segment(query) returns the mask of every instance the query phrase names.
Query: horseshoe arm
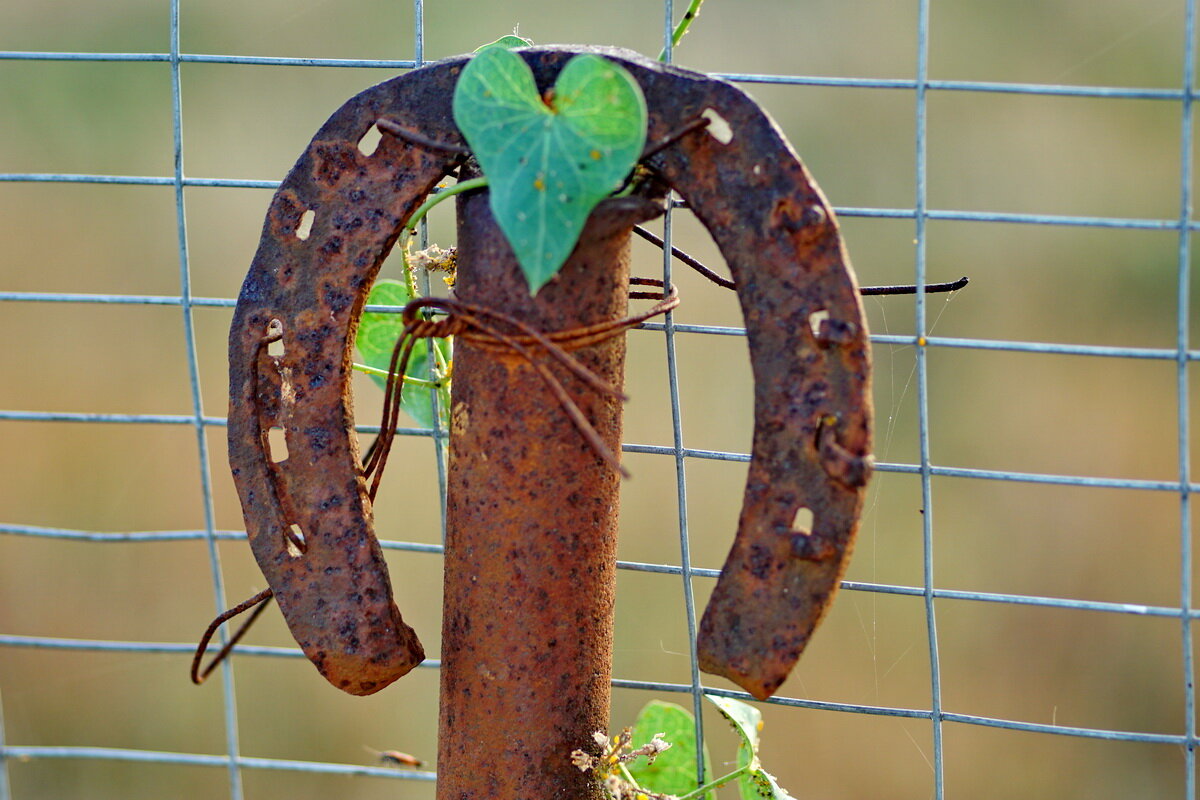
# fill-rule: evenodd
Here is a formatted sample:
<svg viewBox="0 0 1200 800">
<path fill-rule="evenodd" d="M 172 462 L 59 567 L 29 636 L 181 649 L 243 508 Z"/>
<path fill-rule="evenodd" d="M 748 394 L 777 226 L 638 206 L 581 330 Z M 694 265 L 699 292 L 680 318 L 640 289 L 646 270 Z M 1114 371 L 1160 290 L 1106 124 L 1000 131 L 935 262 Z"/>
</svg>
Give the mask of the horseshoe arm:
<svg viewBox="0 0 1200 800">
<path fill-rule="evenodd" d="M 787 676 L 828 607 L 848 562 L 871 469 L 870 349 L 858 288 L 830 206 L 776 126 L 748 96 L 728 83 L 679 71 L 642 69 L 637 71 L 660 129 L 671 118 L 675 125 L 701 114 L 713 120 L 708 129 L 685 137 L 657 157 L 655 166 L 709 230 L 730 267 L 744 315 L 755 382 L 752 455 L 737 535 L 698 632 L 700 668 L 730 678 L 760 700 L 772 695 Z"/>
<path fill-rule="evenodd" d="M 295 639 L 321 672 L 335 686 L 357 696 L 377 692 L 424 660 L 422 646 L 395 606 L 385 561 L 375 536 L 354 427 L 350 384 L 352 344 L 363 305 L 380 265 L 411 213 L 453 165 L 453 157 L 384 135 L 370 156 L 359 151 L 359 139 L 382 117 L 443 142 L 462 143 L 448 108 L 456 70 L 444 64 L 389 80 L 352 98 L 324 124 L 272 199 L 257 253 L 241 290 L 230 332 L 229 457 L 252 549 Z M 283 429 L 287 453 L 270 445 L 270 428 Z"/>
</svg>

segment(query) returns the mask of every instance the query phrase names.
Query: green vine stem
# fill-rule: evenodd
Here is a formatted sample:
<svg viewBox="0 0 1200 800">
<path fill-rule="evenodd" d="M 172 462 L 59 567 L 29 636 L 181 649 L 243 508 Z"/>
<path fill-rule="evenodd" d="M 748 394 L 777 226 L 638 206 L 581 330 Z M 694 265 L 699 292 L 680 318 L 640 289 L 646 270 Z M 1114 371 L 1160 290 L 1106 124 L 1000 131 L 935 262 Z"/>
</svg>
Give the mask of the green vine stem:
<svg viewBox="0 0 1200 800">
<path fill-rule="evenodd" d="M 410 263 L 409 254 L 412 238 L 419 224 L 435 206 L 460 193 L 486 187 L 488 183 L 485 176 L 460 182 L 430 196 L 416 209 L 404 226 L 404 234 L 400 249 L 404 279 L 409 298 L 419 297 L 414 267 Z M 449 408 L 449 380 L 452 364 L 446 360 L 440 349 L 431 343 L 428 349 L 434 361 L 435 380 L 425 380 L 408 375 L 400 376 L 403 383 L 438 391 L 439 404 L 444 408 Z M 387 371 L 355 362 L 352 368 L 369 375 L 388 378 Z"/>
<path fill-rule="evenodd" d="M 418 297 L 414 270 L 409 259 L 409 250 L 412 240 L 412 229 L 406 226 L 404 238 L 401 244 L 401 255 L 404 279 L 409 301 Z"/>
<path fill-rule="evenodd" d="M 722 777 L 716 779 L 685 794 L 678 797 L 677 800 L 692 800 L 695 798 L 702 797 L 705 793 L 716 789 L 750 772 L 750 765 L 748 764 Z"/>
<path fill-rule="evenodd" d="M 705 0 L 692 0 L 684 16 L 675 28 L 672 34 L 671 41 L 671 47 L 673 48 L 678 45 L 690 27 L 694 19 L 698 16 L 700 8 Z M 664 61 L 666 58 L 666 50 L 665 46 L 658 56 L 658 61 Z"/>
<path fill-rule="evenodd" d="M 715 790 L 740 777 L 749 773 L 750 768 L 748 764 L 721 777 L 707 783 L 679 796 L 672 796 L 676 800 L 693 800 L 704 796 L 707 792 Z M 637 792 L 644 793 L 645 797 L 656 796 L 662 796 L 655 793 L 649 792 L 641 787 L 623 763 L 619 767 L 625 781 Z"/>
<path fill-rule="evenodd" d="M 418 293 L 413 270 L 409 261 L 409 245 L 418 225 L 432 208 L 451 197 L 464 192 L 487 187 L 488 183 L 486 177 L 480 177 L 463 181 L 430 196 L 416 209 L 405 225 L 405 233 L 401 248 L 404 277 L 410 298 L 418 298 Z M 439 369 L 444 368 L 444 364 L 439 364 Z"/>
<path fill-rule="evenodd" d="M 675 800 L 691 800 L 702 797 L 708 792 L 716 789 L 750 772 L 751 767 L 750 762 L 729 773 L 675 798 Z M 624 763 L 618 763 L 618 767 L 625 781 L 637 792 L 647 792 L 639 784 Z M 645 794 L 648 798 L 651 793 Z"/>
<path fill-rule="evenodd" d="M 434 389 L 441 389 L 445 385 L 445 381 L 441 379 L 435 380 L 428 380 L 417 378 L 410 376 L 403 376 L 404 383 L 419 387 Z M 352 368 L 365 374 L 385 378 L 389 376 L 388 371 L 356 362 L 352 362 Z"/>
<path fill-rule="evenodd" d="M 456 184 L 428 197 L 416 210 L 406 224 L 405 228 L 411 236 L 419 223 L 433 207 L 453 196 L 464 192 L 487 187 L 488 183 L 487 177 L 480 177 L 462 181 Z"/>
</svg>

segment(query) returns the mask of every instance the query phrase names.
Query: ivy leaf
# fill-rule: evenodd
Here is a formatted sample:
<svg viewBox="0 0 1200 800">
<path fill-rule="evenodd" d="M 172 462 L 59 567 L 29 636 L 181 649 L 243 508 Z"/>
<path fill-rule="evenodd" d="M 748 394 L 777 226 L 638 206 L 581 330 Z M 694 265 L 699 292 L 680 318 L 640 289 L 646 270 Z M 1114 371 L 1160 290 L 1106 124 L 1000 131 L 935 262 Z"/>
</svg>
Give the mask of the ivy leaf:
<svg viewBox="0 0 1200 800">
<path fill-rule="evenodd" d="M 356 345 L 365 365 L 384 371 L 388 370 L 395 344 L 403 329 L 402 316 L 397 313 L 365 312 L 362 316 L 356 339 Z M 433 428 L 433 411 L 429 387 L 406 385 L 402 388 L 401 407 L 419 426 Z M 431 375 L 429 344 L 432 340 L 447 363 L 450 359 L 451 349 L 450 341 L 443 339 L 422 339 L 415 342 L 405 376 L 426 379 Z M 407 287 L 402 281 L 381 278 L 371 289 L 366 303 L 372 305 L 404 306 L 411 300 Z M 386 378 L 371 374 L 371 379 L 382 388 L 386 388 Z M 446 425 L 446 409 L 442 403 L 442 425 Z"/>
<path fill-rule="evenodd" d="M 646 103 L 638 83 L 622 67 L 597 55 L 579 54 L 564 66 L 552 91 L 544 98 L 538 94 L 532 72 L 520 56 L 503 47 L 485 47 L 469 61 L 459 78 L 453 100 L 454 119 L 472 149 L 489 184 L 491 210 L 512 248 L 534 294 L 556 273 L 573 250 L 590 212 L 601 200 L 617 189 L 631 172 L 644 147 L 647 129 Z"/>
<path fill-rule="evenodd" d="M 737 760 L 739 768 L 749 764 L 750 770 L 737 781 L 742 800 L 795 800 L 779 786 L 774 777 L 761 768 L 758 758 L 759 737 L 762 727 L 761 713 L 757 708 L 733 699 L 705 694 L 706 699 L 713 703 L 731 725 L 740 738 Z"/>
<path fill-rule="evenodd" d="M 697 770 L 694 716 L 680 705 L 652 700 L 641 711 L 634 725 L 631 746 L 635 749 L 649 742 L 655 734 L 661 734 L 672 746 L 657 757 L 651 765 L 643 757 L 630 762 L 627 767 L 634 780 L 643 788 L 659 793 L 683 795 L 696 789 Z M 712 777 L 711 762 L 706 748 L 704 756 L 707 776 Z M 715 800 L 715 794 L 710 791 L 697 800 Z"/>
</svg>

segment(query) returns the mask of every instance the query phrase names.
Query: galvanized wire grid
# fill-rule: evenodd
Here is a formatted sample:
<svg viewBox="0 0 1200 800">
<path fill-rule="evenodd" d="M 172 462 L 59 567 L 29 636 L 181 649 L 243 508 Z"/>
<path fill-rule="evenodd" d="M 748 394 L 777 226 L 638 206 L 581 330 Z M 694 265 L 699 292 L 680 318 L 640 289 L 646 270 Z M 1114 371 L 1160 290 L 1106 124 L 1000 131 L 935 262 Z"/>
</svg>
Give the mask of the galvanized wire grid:
<svg viewBox="0 0 1200 800">
<path fill-rule="evenodd" d="M 878 344 L 915 346 L 920 463 L 880 463 L 879 471 L 919 475 L 923 510 L 923 585 L 911 586 L 845 582 L 845 590 L 923 597 L 931 680 L 927 708 L 880 707 L 780 697 L 767 702 L 782 706 L 930 720 L 934 797 L 944 797 L 942 731 L 946 724 L 982 726 L 1073 737 L 1178 745 L 1184 756 L 1185 797 L 1194 800 L 1196 731 L 1192 620 L 1200 614 L 1192 600 L 1191 496 L 1200 489 L 1192 480 L 1188 451 L 1190 425 L 1187 368 L 1200 354 L 1188 345 L 1189 275 L 1192 231 L 1192 170 L 1196 1 L 1188 0 L 1185 11 L 1183 72 L 1178 90 L 928 80 L 929 0 L 918 3 L 916 80 L 889 80 L 736 74 L 720 76 L 735 82 L 891 89 L 913 93 L 915 114 L 916 189 L 913 208 L 837 208 L 840 216 L 909 219 L 914 222 L 916 250 L 913 283 L 926 282 L 926 225 L 929 220 L 1018 223 L 1032 225 L 1178 231 L 1176 347 L 1159 349 L 953 338 L 928 335 L 926 298 L 916 295 L 914 336 L 875 335 Z M 926 200 L 926 105 L 930 91 L 996 93 L 1103 98 L 1139 98 L 1180 104 L 1179 215 L 1171 220 L 994 213 L 929 209 Z M 928 352 L 936 347 L 1169 361 L 1176 365 L 1178 480 L 1132 480 L 934 466 L 929 454 Z M 939 598 L 1177 619 L 1181 638 L 1184 733 L 1162 734 L 1031 723 L 944 711 L 939 665 L 936 608 Z M 1179 605 L 1156 607 L 1022 595 L 936 589 L 933 583 L 934 476 L 1172 493 L 1179 496 Z M 166 177 L 71 174 L 0 174 L 0 181 L 164 185 L 174 186 L 180 286 L 179 296 L 0 292 L 0 301 L 24 303 L 86 303 L 178 306 L 182 314 L 191 386 L 192 413 L 177 415 L 73 413 L 0 410 L 0 420 L 191 426 L 195 430 L 204 503 L 203 530 L 113 534 L 0 523 L 0 534 L 98 542 L 140 542 L 205 539 L 209 547 L 214 609 L 227 608 L 216 542 L 244 538 L 244 532 L 215 529 L 206 429 L 225 426 L 225 419 L 203 413 L 192 308 L 234 305 L 234 299 L 193 297 L 190 286 L 184 187 L 275 188 L 276 182 L 184 176 L 179 69 L 185 63 L 410 69 L 423 64 L 424 10 L 422 0 L 415 0 L 415 59 L 410 60 L 303 59 L 180 53 L 179 45 L 179 0 L 170 0 L 170 45 L 167 53 L 0 52 L 0 59 L 59 61 L 158 61 L 171 65 L 175 174 Z M 339 764 L 246 757 L 240 753 L 231 663 L 222 666 L 226 753 L 215 755 L 90 747 L 25 746 L 6 743 L 0 707 L 0 800 L 13 798 L 6 767 L 10 759 L 97 759 L 226 767 L 229 774 L 229 796 L 242 798 L 242 771 L 252 769 L 375 776 L 403 780 L 432 780 L 430 773 Z M 620 562 L 621 569 L 681 576 L 689 641 L 695 641 L 696 622 L 692 578 L 715 578 L 717 571 L 693 568 L 689 554 L 686 465 L 690 459 L 749 461 L 748 454 L 695 449 L 684 446 L 674 343 L 680 334 L 745 335 L 739 328 L 677 324 L 669 314 L 664 322 L 644 325 L 665 335 L 673 429 L 673 446 L 624 445 L 625 452 L 665 455 L 675 460 L 680 550 L 678 566 Z M 191 653 L 193 644 L 68 639 L 0 634 L 0 646 L 140 653 Z M 704 692 L 746 698 L 742 693 L 704 688 L 693 650 L 689 685 L 617 679 L 613 685 L 622 688 L 689 694 L 698 719 Z M 298 649 L 244 646 L 239 654 L 275 658 L 303 658 Z M 664 0 L 663 36 L 668 57 L 675 10 L 672 0 Z M 407 542 L 384 542 L 384 548 L 439 553 L 439 546 Z M 420 429 L 400 429 L 403 435 L 432 436 L 439 448 L 444 434 Z M 663 257 L 664 279 L 671 280 L 671 259 Z M 668 210 L 664 236 L 669 253 L 671 226 Z M 703 747 L 702 731 L 697 727 L 697 750 Z"/>
</svg>

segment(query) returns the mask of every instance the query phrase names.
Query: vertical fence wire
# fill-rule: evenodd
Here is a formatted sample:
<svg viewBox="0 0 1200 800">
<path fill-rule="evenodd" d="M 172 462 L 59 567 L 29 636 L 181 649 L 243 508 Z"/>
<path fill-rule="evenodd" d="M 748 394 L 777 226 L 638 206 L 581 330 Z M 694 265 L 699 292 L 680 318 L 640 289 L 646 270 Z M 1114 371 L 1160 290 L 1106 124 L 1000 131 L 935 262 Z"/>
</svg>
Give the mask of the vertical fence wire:
<svg viewBox="0 0 1200 800">
<path fill-rule="evenodd" d="M 4 717 L 3 690 L 0 686 L 0 800 L 10 800 L 11 796 L 11 788 L 8 770 L 8 759 L 6 753 L 6 737 Z"/>
<path fill-rule="evenodd" d="M 930 2 L 919 0 L 917 10 L 915 79 L 905 80 L 733 74 L 721 76 L 739 82 L 913 91 L 914 101 L 915 189 L 913 209 L 837 208 L 843 217 L 912 219 L 915 233 L 914 281 L 926 282 L 927 222 L 937 220 L 1140 230 L 1178 230 L 1176 338 L 1175 349 L 1128 348 L 934 337 L 929 332 L 925 295 L 916 295 L 914 336 L 873 336 L 878 344 L 915 345 L 919 458 L 918 464 L 879 464 L 879 471 L 918 476 L 921 485 L 923 563 L 920 587 L 844 582 L 847 590 L 913 597 L 923 602 L 930 671 L 929 708 L 910 709 L 781 697 L 769 701 L 780 706 L 930 721 L 933 750 L 933 796 L 945 797 L 943 729 L 949 723 L 1100 740 L 1168 744 L 1183 749 L 1186 800 L 1195 800 L 1197 731 L 1192 621 L 1200 616 L 1193 606 L 1192 495 L 1199 490 L 1191 475 L 1189 369 L 1200 357 L 1189 340 L 1193 193 L 1196 0 L 1187 0 L 1184 16 L 1184 60 L 1180 90 L 1119 87 L 1083 87 L 931 80 L 929 76 Z M 1180 103 L 1180 205 L 1177 219 L 1127 219 L 929 209 L 927 192 L 928 136 L 927 102 L 930 91 L 1010 93 L 1068 97 L 1135 98 Z M 932 347 L 1173 361 L 1176 369 L 1178 472 L 1177 481 L 1129 480 L 936 466 L 931 455 L 929 399 L 929 352 Z M 944 709 L 935 608 L 941 598 L 1176 619 L 1180 624 L 1184 710 L 1183 734 L 1143 733 L 1036 723 L 949 712 Z M 934 511 L 932 481 L 935 476 L 1173 493 L 1179 497 L 1180 590 L 1178 607 L 1153 607 L 1023 595 L 937 589 L 934 572 Z M 0 521 L 0 535 L 101 542 L 203 540 L 208 547 L 214 604 L 218 611 L 227 607 L 218 550 L 219 541 L 244 538 L 242 532 L 216 531 L 207 432 L 226 423 L 203 412 L 193 313 L 196 307 L 230 307 L 232 299 L 193 297 L 189 265 L 185 188 L 195 186 L 274 188 L 275 182 L 187 178 L 184 167 L 181 68 L 183 63 L 270 64 L 336 67 L 412 68 L 424 64 L 424 0 L 414 0 L 413 60 L 306 59 L 180 53 L 180 0 L 170 0 L 169 45 L 167 53 L 2 52 L 0 59 L 59 61 L 156 61 L 170 64 L 174 168 L 172 177 L 1 173 L 0 181 L 86 183 L 172 186 L 174 193 L 180 293 L 178 297 L 20 292 L 0 292 L 0 302 L 101 303 L 178 306 L 182 317 L 190 391 L 191 413 L 150 415 L 0 410 L 0 420 L 76 422 L 89 424 L 186 425 L 196 432 L 203 530 L 120 534 L 53 529 Z M 685 446 L 675 346 L 678 335 L 744 335 L 740 329 L 678 324 L 670 313 L 663 322 L 644 326 L 664 333 L 672 427 L 672 446 L 625 445 L 625 452 L 655 453 L 674 459 L 680 548 L 679 566 L 620 562 L 620 568 L 678 576 L 682 583 L 690 650 L 690 680 L 686 685 L 618 679 L 617 687 L 688 694 L 699 722 L 704 691 L 745 698 L 742 693 L 704 688 L 695 653 L 696 622 L 693 577 L 714 578 L 717 571 L 695 568 L 690 561 L 686 464 L 689 459 L 747 461 L 748 454 L 696 450 Z M 217 767 L 229 771 L 229 797 L 241 800 L 243 770 L 249 768 L 409 779 L 415 776 L 380 768 L 247 757 L 240 755 L 233 667 L 230 661 L 222 668 L 225 753 L 217 756 L 93 747 L 26 746 L 8 743 L 0 695 L 0 800 L 12 799 L 10 759 L 90 758 Z M 0 635 L 0 647 L 155 653 L 190 653 L 190 645 Z M 408 435 L 431 435 L 438 464 L 439 485 L 444 503 L 443 433 L 405 429 Z M 663 0 L 664 58 L 671 61 L 674 2 Z M 300 658 L 294 648 L 247 647 L 240 651 L 250 657 Z M 386 541 L 385 549 L 436 552 L 436 546 Z M 672 216 L 669 208 L 664 223 L 665 253 L 670 253 Z M 703 730 L 696 724 L 697 755 L 704 751 Z M 672 262 L 664 255 L 663 278 L 670 282 Z M 703 757 L 698 757 L 700 777 L 703 781 Z"/>
<path fill-rule="evenodd" d="M 174 182 L 174 192 L 180 290 L 180 307 L 184 329 L 191 404 L 193 409 L 203 514 L 216 612 L 220 614 L 227 606 L 215 529 L 215 515 L 205 419 L 203 407 L 192 303 L 185 200 L 181 73 L 180 68 L 180 0 L 170 0 L 169 22 Z M 225 735 L 231 800 L 242 800 L 243 792 L 239 755 L 237 713 L 232 660 L 228 659 L 222 663 L 222 693 Z M 222 629 L 219 640 L 223 646 L 228 642 L 228 633 Z"/>
<path fill-rule="evenodd" d="M 928 395 L 927 303 L 925 292 L 915 294 L 916 367 L 919 456 L 921 490 L 924 606 L 929 654 L 931 719 L 932 729 L 934 797 L 939 800 L 944 797 L 941 676 L 935 611 L 933 526 L 934 514 L 930 450 Z M 918 0 L 917 51 L 914 124 L 915 152 L 915 196 L 914 200 L 915 238 L 914 285 L 922 286 L 926 284 L 927 225 L 927 106 L 929 39 L 929 0 Z"/>
<path fill-rule="evenodd" d="M 1192 608 L 1192 564 L 1190 468 L 1190 416 L 1188 374 L 1191 244 L 1191 223 L 1193 208 L 1193 152 L 1196 37 L 1196 0 L 1188 0 L 1185 9 L 1184 53 L 1182 79 L 1180 154 L 1180 200 L 1177 296 L 1177 341 L 1176 374 L 1178 441 L 1178 463 L 1180 490 L 1180 616 L 1184 704 L 1184 721 L 1186 744 L 1184 748 L 1185 794 L 1187 800 L 1196 800 L 1196 730 L 1195 707 L 1196 698 L 1192 622 L 1188 611 Z"/>
<path fill-rule="evenodd" d="M 683 435 L 682 413 L 679 395 L 679 376 L 676 355 L 676 338 L 674 312 L 668 311 L 664 317 L 663 327 L 665 343 L 676 482 L 675 488 L 680 552 L 680 564 L 690 667 L 690 690 L 694 720 L 697 779 L 702 786 L 707 780 L 704 755 L 705 743 L 702 721 L 703 697 L 704 691 L 699 669 L 696 640 L 697 629 L 689 535 L 686 472 L 686 456 Z M 669 203 L 663 221 L 663 286 L 672 286 L 672 210 Z M 673 55 L 674 5 L 672 0 L 664 0 L 663 37 L 663 61 L 671 64 Z"/>
<path fill-rule="evenodd" d="M 436 389 L 429 388 L 433 423 L 432 438 L 437 479 L 440 516 L 441 542 L 445 544 L 447 528 L 447 479 L 448 431 L 443 428 L 441 421 L 441 400 Z M 413 0 L 414 24 L 413 38 L 414 54 L 414 67 L 418 68 L 424 65 L 424 0 Z M 429 273 L 423 270 L 418 276 L 419 288 L 424 295 L 431 295 L 431 285 Z M 428 247 L 428 219 L 422 219 L 419 225 L 418 240 L 422 248 Z M 428 360 L 428 378 L 432 381 L 435 377 L 433 359 Z"/>
</svg>

